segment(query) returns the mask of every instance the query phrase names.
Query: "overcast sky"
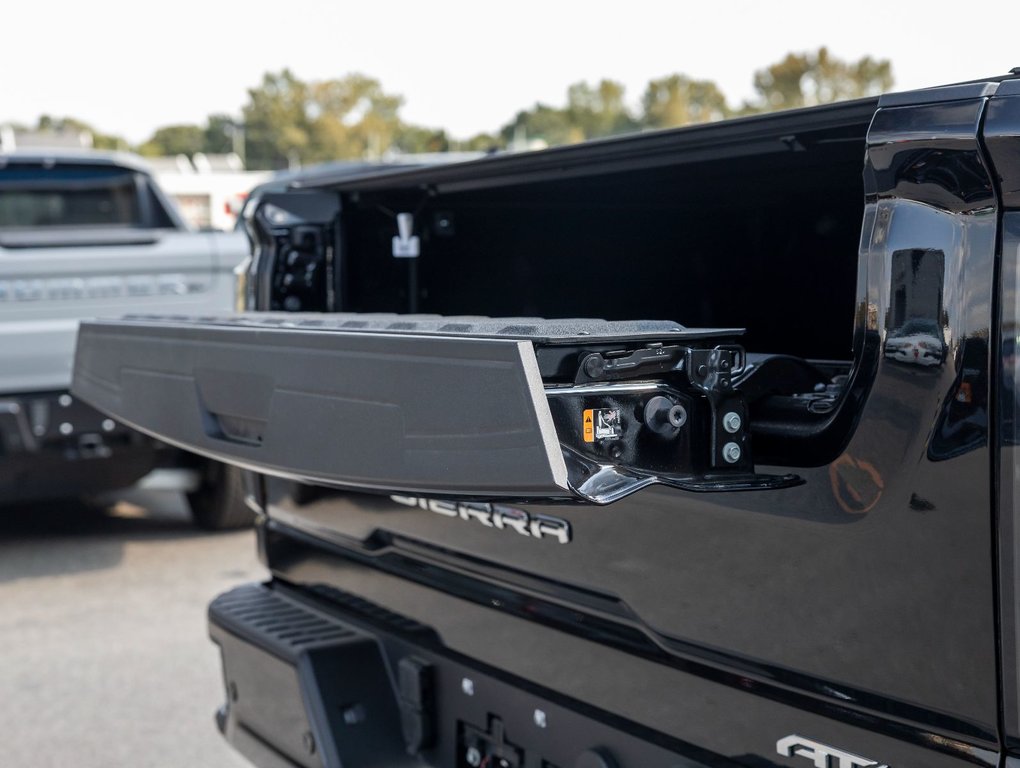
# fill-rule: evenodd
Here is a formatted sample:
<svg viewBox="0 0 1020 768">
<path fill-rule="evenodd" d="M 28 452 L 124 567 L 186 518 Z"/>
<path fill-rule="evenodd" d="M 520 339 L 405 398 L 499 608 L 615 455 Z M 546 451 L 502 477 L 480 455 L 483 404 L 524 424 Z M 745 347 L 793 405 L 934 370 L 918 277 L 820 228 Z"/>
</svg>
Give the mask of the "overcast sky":
<svg viewBox="0 0 1020 768">
<path fill-rule="evenodd" d="M 0 13 L 0 121 L 32 122 L 42 113 L 73 116 L 134 142 L 145 140 L 158 125 L 201 121 L 212 112 L 239 113 L 250 86 L 256 85 L 265 71 L 290 67 L 302 80 L 333 78 L 357 71 L 379 78 L 387 91 L 404 96 L 403 119 L 422 125 L 447 128 L 457 139 L 499 128 L 519 110 L 540 101 L 561 106 L 569 83 L 606 77 L 624 82 L 630 102 L 636 104 L 647 80 L 676 72 L 716 81 L 734 104 L 752 95 L 752 72 L 793 51 L 809 51 L 824 45 L 837 57 L 850 60 L 866 55 L 892 60 L 897 91 L 1004 73 L 1020 64 L 1020 1 L 995 0 L 953 5 L 964 10 L 953 14 L 945 2 L 905 0 L 841 2 L 728 0 L 713 2 L 526 0 L 496 3 L 438 0 L 376 2 L 175 0 L 161 3 L 52 0 L 8 3 Z"/>
</svg>

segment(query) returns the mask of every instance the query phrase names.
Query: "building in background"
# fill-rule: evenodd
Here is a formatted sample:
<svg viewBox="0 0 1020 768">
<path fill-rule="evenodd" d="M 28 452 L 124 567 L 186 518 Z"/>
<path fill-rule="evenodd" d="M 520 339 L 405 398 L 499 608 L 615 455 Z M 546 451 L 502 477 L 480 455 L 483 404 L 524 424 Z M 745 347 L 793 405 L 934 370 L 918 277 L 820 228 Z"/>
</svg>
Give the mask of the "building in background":
<svg viewBox="0 0 1020 768">
<path fill-rule="evenodd" d="M 0 125 L 0 153 L 11 152 L 17 149 L 38 149 L 43 148 L 66 149 L 89 149 L 93 147 L 93 137 L 91 132 L 82 130 L 25 130 L 6 125 Z"/>
<path fill-rule="evenodd" d="M 227 230 L 233 229 L 244 202 L 251 189 L 267 180 L 273 175 L 271 171 L 246 171 L 238 155 L 233 153 L 222 155 L 197 153 L 190 158 L 184 155 L 146 159 L 162 189 L 175 200 L 185 220 L 194 228 Z"/>
</svg>

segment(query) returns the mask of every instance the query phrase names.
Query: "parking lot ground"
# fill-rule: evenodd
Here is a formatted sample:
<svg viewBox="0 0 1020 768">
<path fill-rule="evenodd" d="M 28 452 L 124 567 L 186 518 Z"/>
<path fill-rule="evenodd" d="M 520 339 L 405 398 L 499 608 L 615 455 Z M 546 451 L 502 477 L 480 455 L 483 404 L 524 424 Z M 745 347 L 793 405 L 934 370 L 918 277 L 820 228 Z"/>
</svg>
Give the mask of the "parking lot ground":
<svg viewBox="0 0 1020 768">
<path fill-rule="evenodd" d="M 267 577 L 256 557 L 253 532 L 204 533 L 193 529 L 180 496 L 167 493 L 134 494 L 116 503 L 50 505 L 0 510 L 0 767 L 9 768 L 148 766 L 239 768 L 250 765 L 227 746 L 215 728 L 213 715 L 223 698 L 219 655 L 206 634 L 206 605 L 217 594 L 237 584 Z"/>
</svg>

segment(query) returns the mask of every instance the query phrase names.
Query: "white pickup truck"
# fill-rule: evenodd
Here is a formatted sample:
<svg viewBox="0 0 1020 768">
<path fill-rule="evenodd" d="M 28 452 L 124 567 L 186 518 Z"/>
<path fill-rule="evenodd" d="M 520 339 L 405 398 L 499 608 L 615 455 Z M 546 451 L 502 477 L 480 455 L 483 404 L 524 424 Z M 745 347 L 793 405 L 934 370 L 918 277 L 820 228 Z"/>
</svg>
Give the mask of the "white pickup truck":
<svg viewBox="0 0 1020 768">
<path fill-rule="evenodd" d="M 0 505 L 49 498 L 77 496 L 127 486 L 159 467 L 174 466 L 194 469 L 188 497 L 196 524 L 210 528 L 234 527 L 250 520 L 236 473 L 151 440 L 79 403 L 68 392 L 78 322 L 87 318 L 151 312 L 189 314 L 226 311 L 233 303 L 232 269 L 248 254 L 244 234 L 190 231 L 140 160 L 118 153 L 41 151 L 0 154 Z"/>
</svg>

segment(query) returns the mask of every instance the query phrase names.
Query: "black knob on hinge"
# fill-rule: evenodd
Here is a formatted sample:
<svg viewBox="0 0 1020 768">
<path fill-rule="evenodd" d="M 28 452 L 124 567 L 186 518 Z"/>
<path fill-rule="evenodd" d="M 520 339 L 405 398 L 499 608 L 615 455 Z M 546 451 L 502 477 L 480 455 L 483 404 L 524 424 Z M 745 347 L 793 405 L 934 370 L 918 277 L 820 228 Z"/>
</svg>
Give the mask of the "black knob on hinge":
<svg viewBox="0 0 1020 768">
<path fill-rule="evenodd" d="M 648 428 L 654 432 L 664 437 L 674 437 L 687 422 L 688 414 L 683 405 L 675 403 L 669 398 L 660 395 L 653 397 L 646 403 L 643 413 L 643 419 Z"/>
<path fill-rule="evenodd" d="M 601 355 L 594 353 L 587 356 L 583 363 L 583 371 L 590 379 L 598 379 L 602 377 L 606 369 L 606 361 Z"/>
</svg>

